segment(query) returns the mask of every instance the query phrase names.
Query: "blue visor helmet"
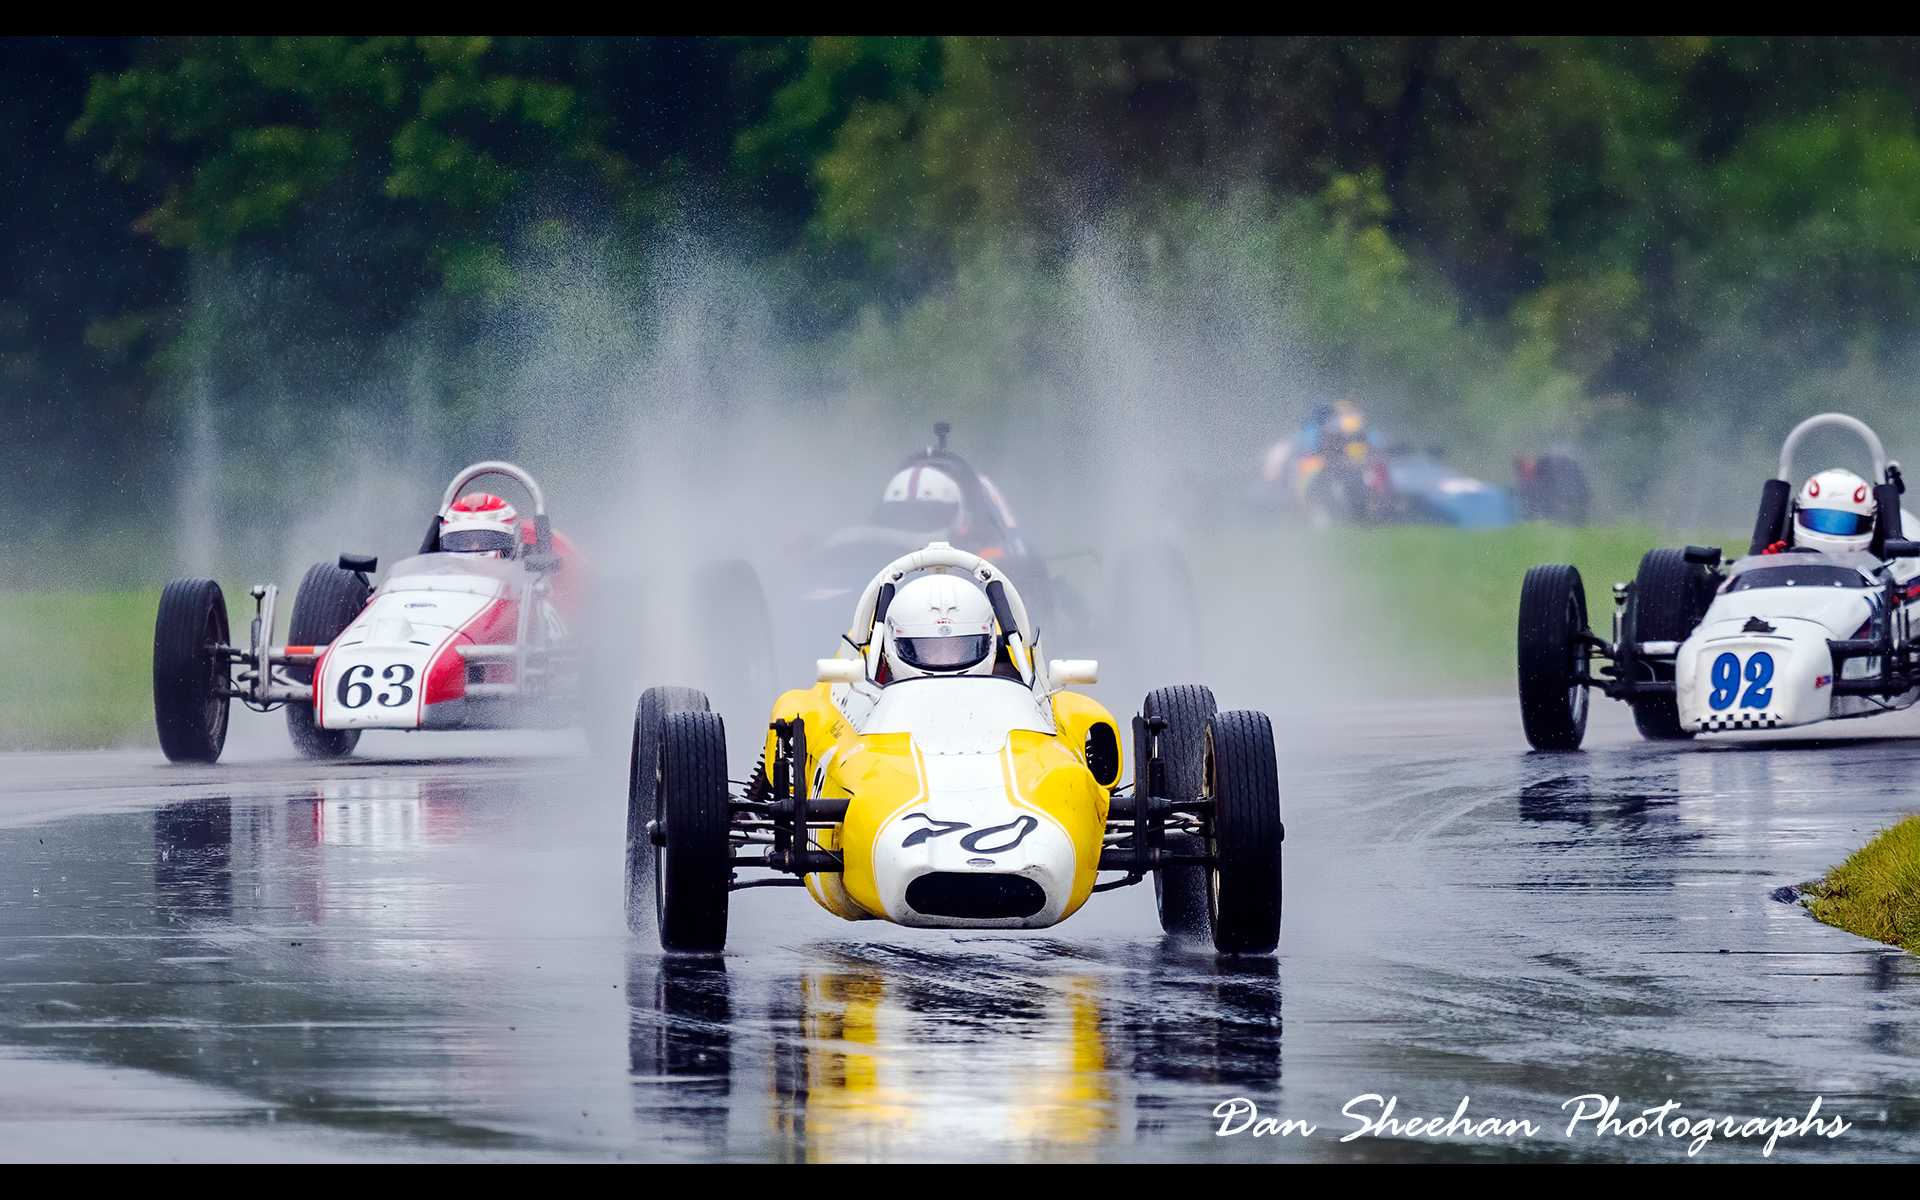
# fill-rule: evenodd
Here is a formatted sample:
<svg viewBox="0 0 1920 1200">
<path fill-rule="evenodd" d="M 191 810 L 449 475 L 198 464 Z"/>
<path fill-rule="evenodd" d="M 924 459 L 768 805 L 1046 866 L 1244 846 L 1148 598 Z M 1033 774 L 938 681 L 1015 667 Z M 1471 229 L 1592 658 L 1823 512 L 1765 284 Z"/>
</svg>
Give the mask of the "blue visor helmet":
<svg viewBox="0 0 1920 1200">
<path fill-rule="evenodd" d="M 1841 509 L 1819 508 L 1801 508 L 1796 519 L 1802 527 L 1814 532 L 1833 536 L 1852 537 L 1870 532 L 1873 521 L 1872 515 L 1853 512 Z"/>
</svg>

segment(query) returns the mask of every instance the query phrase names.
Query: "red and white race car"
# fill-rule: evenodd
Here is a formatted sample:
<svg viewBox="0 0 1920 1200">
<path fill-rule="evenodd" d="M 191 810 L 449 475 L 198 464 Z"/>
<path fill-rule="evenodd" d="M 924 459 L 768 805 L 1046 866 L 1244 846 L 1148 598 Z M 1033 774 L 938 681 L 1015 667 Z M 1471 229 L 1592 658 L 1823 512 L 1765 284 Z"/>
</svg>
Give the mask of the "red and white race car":
<svg viewBox="0 0 1920 1200">
<path fill-rule="evenodd" d="M 347 554 L 309 569 L 296 594 L 286 645 L 272 645 L 277 589 L 271 584 L 251 588 L 256 610 L 247 641 L 235 645 L 219 584 L 207 579 L 175 580 L 164 590 L 156 622 L 154 658 L 155 715 L 162 750 L 173 761 L 215 762 L 224 747 L 230 701 L 236 698 L 260 712 L 284 706 L 294 746 L 307 757 L 348 755 L 365 729 L 483 729 L 568 726 L 578 722 L 581 697 L 579 658 L 569 638 L 569 620 L 582 583 L 580 562 L 571 544 L 550 529 L 541 490 L 530 474 L 507 462 L 482 462 L 464 469 L 449 486 L 418 554 L 396 564 L 376 589 L 368 578 L 378 564 L 373 557 Z M 442 528 L 471 505 L 462 491 L 489 474 L 513 479 L 533 498 L 532 520 L 509 515 L 492 523 L 516 531 L 503 549 L 460 552 L 442 544 Z"/>
</svg>

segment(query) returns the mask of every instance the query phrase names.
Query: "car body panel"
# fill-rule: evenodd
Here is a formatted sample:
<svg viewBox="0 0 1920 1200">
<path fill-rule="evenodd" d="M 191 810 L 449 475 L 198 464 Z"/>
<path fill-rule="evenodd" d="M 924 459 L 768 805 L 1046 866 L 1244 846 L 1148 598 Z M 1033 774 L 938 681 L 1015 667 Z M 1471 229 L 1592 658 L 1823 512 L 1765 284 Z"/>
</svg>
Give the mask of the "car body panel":
<svg viewBox="0 0 1920 1200">
<path fill-rule="evenodd" d="M 774 708 L 773 719 L 804 720 L 807 733 L 808 776 L 816 796 L 847 799 L 845 820 L 816 838 L 820 847 L 841 853 L 843 870 L 808 875 L 808 890 L 826 909 L 848 919 L 883 918 L 906 926 L 1033 929 L 1058 924 L 1085 903 L 1093 888 L 1106 826 L 1110 792 L 1089 771 L 1082 746 L 1060 736 L 1062 711 L 1083 739 L 1090 725 L 1113 718 L 1086 696 L 1048 702 L 1018 680 L 989 675 L 902 680 L 880 689 L 867 684 L 825 684 L 783 695 Z M 986 916 L 922 911 L 914 901 L 915 882 L 934 876 L 972 886 L 989 875 L 1038 897 L 1031 912 Z"/>
<path fill-rule="evenodd" d="M 492 728 L 548 723 L 532 697 L 469 694 L 470 685 L 514 685 L 522 640 L 549 647 L 564 640 L 567 626 L 542 589 L 540 576 L 516 562 L 434 552 L 399 562 L 354 622 L 327 648 L 317 664 L 313 687 L 317 723 L 324 729 Z M 470 663 L 460 652 L 468 646 L 505 647 L 510 652 Z M 535 620 L 522 622 L 521 607 L 531 603 Z"/>
<path fill-rule="evenodd" d="M 1697 626 L 1675 651 L 1675 694 L 1682 728 L 1700 732 L 1787 728 L 1905 708 L 1920 698 L 1920 688 L 1890 697 L 1836 695 L 1832 642 L 1866 637 L 1885 616 L 1887 579 L 1907 581 L 1920 574 L 1920 565 L 1905 559 L 1886 565 L 1864 553 L 1797 553 L 1743 557 L 1728 568 L 1727 577 Z M 1844 659 L 1838 679 L 1869 679 L 1880 673 L 1878 658 Z M 1906 643 L 1907 614 L 1898 614 L 1901 644 Z M 1763 577 L 1780 580 L 1754 586 Z"/>
</svg>

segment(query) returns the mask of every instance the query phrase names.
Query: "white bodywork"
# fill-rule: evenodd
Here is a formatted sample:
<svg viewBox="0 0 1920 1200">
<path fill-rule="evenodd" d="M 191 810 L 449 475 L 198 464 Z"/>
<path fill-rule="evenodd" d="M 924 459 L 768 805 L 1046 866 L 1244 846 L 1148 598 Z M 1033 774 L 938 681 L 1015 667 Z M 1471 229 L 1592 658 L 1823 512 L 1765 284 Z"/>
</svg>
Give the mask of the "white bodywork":
<svg viewBox="0 0 1920 1200">
<path fill-rule="evenodd" d="M 918 776 L 918 795 L 882 821 L 873 843 L 873 881 L 890 921 L 916 927 L 1041 928 L 1058 924 L 1070 903 L 1077 862 L 1072 836 L 1043 805 L 1020 793 L 1009 734 L 1022 730 L 1054 737 L 1058 732 L 1049 697 L 1056 688 L 1017 590 L 988 561 L 938 542 L 882 570 L 866 591 L 842 651 L 858 657 L 820 663 L 833 706 L 862 734 L 908 733 Z M 884 687 L 874 684 L 881 638 L 873 635 L 874 604 L 881 585 L 922 569 L 953 570 L 1004 586 L 1014 622 L 1026 635 L 1010 638 L 1010 652 L 1023 675 L 931 676 L 897 680 Z M 920 913 L 906 900 L 914 880 L 933 873 L 1018 875 L 1037 883 L 1046 899 L 1038 911 L 1024 917 L 961 917 Z M 1093 679 L 1098 669 L 1092 660 L 1058 664 L 1073 675 Z"/>
<path fill-rule="evenodd" d="M 1049 927 L 1061 920 L 1074 882 L 1076 859 L 1071 837 L 1050 814 L 1018 793 L 1009 735 L 1013 729 L 1055 734 L 1051 713 L 1021 681 L 988 676 L 904 680 L 885 688 L 861 728 L 863 733 L 909 733 L 921 784 L 919 797 L 886 820 L 874 844 L 874 879 L 890 920 L 908 926 L 1032 928 Z M 963 918 L 922 914 L 906 903 L 908 888 L 919 877 L 933 872 L 1015 874 L 1039 884 L 1047 900 L 1038 912 L 1023 918 Z"/>
<path fill-rule="evenodd" d="M 1905 559 L 1886 565 L 1866 554 L 1795 553 L 1742 558 L 1729 569 L 1728 579 L 1691 635 L 1678 646 L 1675 658 L 1676 700 L 1682 728 L 1700 732 L 1785 728 L 1909 707 L 1920 694 L 1920 688 L 1895 697 L 1835 696 L 1834 658 L 1828 642 L 1864 638 L 1886 604 L 1888 579 L 1904 584 L 1920 573 L 1920 564 Z M 1750 572 L 1796 565 L 1834 568 L 1830 575 L 1851 577 L 1846 586 L 1827 581 L 1812 585 L 1735 587 Z M 1844 661 L 1843 678 L 1866 679 L 1879 674 L 1879 660 L 1855 658 Z M 1902 604 L 1894 616 L 1896 645 L 1907 644 L 1910 604 Z"/>
<path fill-rule="evenodd" d="M 528 649 L 546 650 L 564 639 L 565 627 L 547 598 L 541 577 L 513 562 L 434 553 L 403 561 L 377 590 L 364 611 L 327 649 L 315 674 L 314 700 L 318 725 L 328 729 L 405 728 L 515 725 L 527 720 L 524 703 L 501 706 L 497 702 L 534 700 L 525 687 Z M 468 682 L 470 662 L 514 675 L 511 682 Z M 499 713 L 482 712 L 480 701 L 493 702 Z"/>
</svg>

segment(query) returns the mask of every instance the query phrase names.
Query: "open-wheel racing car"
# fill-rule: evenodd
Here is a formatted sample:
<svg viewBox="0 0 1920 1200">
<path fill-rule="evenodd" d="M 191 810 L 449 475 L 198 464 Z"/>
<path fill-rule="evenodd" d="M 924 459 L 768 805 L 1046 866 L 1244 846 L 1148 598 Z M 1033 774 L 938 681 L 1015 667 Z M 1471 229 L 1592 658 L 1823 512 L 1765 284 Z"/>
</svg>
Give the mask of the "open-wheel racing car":
<svg viewBox="0 0 1920 1200">
<path fill-rule="evenodd" d="M 1696 546 L 1647 552 L 1632 583 L 1615 584 L 1613 639 L 1603 641 L 1589 629 L 1583 581 L 1572 565 L 1535 566 L 1523 581 L 1518 630 L 1519 691 L 1525 736 L 1538 749 L 1576 749 L 1584 737 L 1589 687 L 1630 703 L 1641 734 L 1651 740 L 1683 739 L 1711 732 L 1780 729 L 1904 709 L 1920 698 L 1920 657 L 1913 638 L 1912 608 L 1920 594 L 1920 543 L 1904 540 L 1900 470 L 1871 429 L 1854 417 L 1831 413 L 1808 418 L 1792 430 L 1781 447 L 1778 478 L 1766 481 L 1749 553 L 1724 567 L 1720 549 Z M 1821 428 L 1847 429 L 1864 439 L 1873 461 L 1873 483 L 1842 470 L 1817 472 L 1795 494 L 1791 485 L 1794 451 L 1808 433 Z"/>
<path fill-rule="evenodd" d="M 1260 478 L 1249 485 L 1245 498 L 1251 507 L 1265 511 L 1294 511 L 1319 524 L 1336 522 L 1347 525 L 1435 525 L 1474 528 L 1505 528 L 1520 520 L 1544 520 L 1565 525 L 1585 525 L 1590 507 L 1590 488 L 1583 470 L 1573 458 L 1560 453 L 1528 454 L 1515 459 L 1516 484 L 1512 490 L 1468 476 L 1441 463 L 1438 447 L 1423 451 L 1387 442 L 1352 401 L 1343 400 L 1319 407 L 1298 433 L 1269 447 L 1263 457 Z"/>
<path fill-rule="evenodd" d="M 1281 814 L 1271 724 L 1259 711 L 1218 712 L 1207 688 L 1183 685 L 1151 692 L 1133 725 L 1134 783 L 1120 788 L 1123 763 L 1118 727 L 1104 707 L 1066 687 L 1095 681 L 1091 660 L 1047 660 L 1018 590 L 993 562 L 938 542 L 889 563 L 863 590 L 838 658 L 817 661 L 817 686 L 782 694 L 772 711 L 760 767 L 740 795 L 729 790 L 724 725 L 696 690 L 659 687 L 642 695 L 635 720 L 628 824 L 628 919 L 640 931 L 651 908 L 664 949 L 715 954 L 725 946 L 730 891 L 760 886 L 804 886 L 821 906 L 847 920 L 881 919 L 915 927 L 1032 929 L 1054 926 L 1074 914 L 1093 893 L 1154 878 L 1163 928 L 1176 935 L 1207 937 L 1222 954 L 1265 954 L 1277 944 L 1281 911 Z"/>
<path fill-rule="evenodd" d="M 215 762 L 224 747 L 230 702 L 236 698 L 261 712 L 284 706 L 292 744 L 308 758 L 349 755 L 364 730 L 546 727 L 572 725 L 579 716 L 579 671 L 564 615 L 572 603 L 578 561 L 564 538 L 550 529 L 541 488 L 527 472 L 505 462 L 481 462 L 461 471 L 449 486 L 418 554 L 395 565 L 376 589 L 369 579 L 377 560 L 352 553 L 309 568 L 296 594 L 286 645 L 273 645 L 277 589 L 271 584 L 251 588 L 256 610 L 246 642 L 233 642 L 222 590 L 210 579 L 175 580 L 163 591 L 156 622 L 153 670 L 156 723 L 163 752 L 173 761 Z M 500 497 L 462 490 L 489 474 L 513 479 L 533 498 L 532 522 L 525 521 Z"/>
<path fill-rule="evenodd" d="M 1186 676 L 1199 652 L 1199 604 L 1185 551 L 1169 538 L 1139 529 L 1109 553 L 1069 554 L 1052 560 L 1041 553 L 992 479 L 947 445 L 952 426 L 942 421 L 934 425 L 935 441 L 903 459 L 864 523 L 841 527 L 788 568 L 772 587 L 782 662 L 791 670 L 810 670 L 821 646 L 839 634 L 847 607 L 881 566 L 936 539 L 992 561 L 996 570 L 1020 591 L 1036 623 L 1055 634 L 1093 645 L 1118 673 L 1109 672 L 1108 685 L 1148 687 Z M 1056 562 L 1073 559 L 1111 559 L 1112 604 L 1090 606 Z M 730 603 L 717 594 L 702 607 L 718 609 Z"/>
</svg>

